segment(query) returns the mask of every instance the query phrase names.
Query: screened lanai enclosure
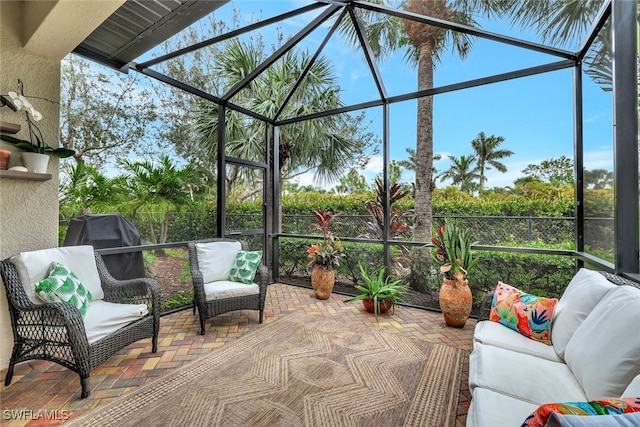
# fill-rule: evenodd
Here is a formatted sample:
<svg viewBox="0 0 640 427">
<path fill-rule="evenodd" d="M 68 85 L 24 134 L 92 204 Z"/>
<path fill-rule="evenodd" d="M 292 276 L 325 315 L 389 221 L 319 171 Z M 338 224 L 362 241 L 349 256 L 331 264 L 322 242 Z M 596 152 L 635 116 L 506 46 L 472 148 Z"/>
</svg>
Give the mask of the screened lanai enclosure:
<svg viewBox="0 0 640 427">
<path fill-rule="evenodd" d="M 357 264 L 386 268 L 409 283 L 416 293 L 431 294 L 440 285 L 431 258 L 431 230 L 449 216 L 470 230 L 480 262 L 468 279 L 477 296 L 500 280 L 558 295 L 579 265 L 639 277 L 638 89 L 637 2 L 622 0 L 568 2 L 455 0 L 258 2 L 240 1 L 128 1 L 76 49 L 75 53 L 124 73 L 141 73 L 150 81 L 164 83 L 172 107 L 162 113 L 174 119 L 170 129 L 178 143 L 176 151 L 189 162 L 206 164 L 215 182 L 215 215 L 195 219 L 187 225 L 176 219 L 187 232 L 170 235 L 169 243 L 218 236 L 248 239 L 252 248 L 262 247 L 274 281 L 304 283 L 309 276 L 307 248 L 322 236 L 314 228 L 313 209 L 338 214 L 332 230 L 344 246 L 346 255 L 336 272 L 347 290 L 360 280 Z"/>
</svg>

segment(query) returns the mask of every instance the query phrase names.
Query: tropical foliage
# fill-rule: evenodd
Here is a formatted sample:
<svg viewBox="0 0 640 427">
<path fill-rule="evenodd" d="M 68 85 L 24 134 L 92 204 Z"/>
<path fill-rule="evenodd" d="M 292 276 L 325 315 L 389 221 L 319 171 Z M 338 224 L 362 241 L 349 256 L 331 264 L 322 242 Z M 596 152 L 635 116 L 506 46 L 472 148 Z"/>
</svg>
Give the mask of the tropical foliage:
<svg viewBox="0 0 640 427">
<path fill-rule="evenodd" d="M 308 266 L 316 266 L 318 265 L 330 270 L 340 265 L 340 258 L 345 256 L 341 240 L 330 230 L 338 216 L 329 211 L 319 211 L 317 210 L 313 212 L 316 221 L 313 224 L 313 229 L 320 232 L 324 240 L 320 243 L 310 245 L 307 251 L 308 256 L 311 260 Z"/>
<path fill-rule="evenodd" d="M 458 276 L 464 277 L 474 268 L 478 261 L 473 254 L 471 246 L 478 242 L 471 243 L 471 239 L 470 230 L 461 228 L 456 222 L 447 217 L 441 227 L 434 227 L 434 236 L 430 239 L 434 246 L 433 257 L 436 263 L 440 265 L 439 272 L 445 274 L 448 278 L 453 280 Z"/>
<path fill-rule="evenodd" d="M 392 305 L 402 302 L 402 298 L 407 294 L 409 290 L 408 286 L 399 280 L 387 275 L 383 267 L 370 274 L 360 262 L 358 266 L 364 285 L 356 285 L 355 288 L 359 293 L 358 295 L 345 300 L 345 302 L 350 302 L 362 300 L 370 300 L 373 302 L 374 314 L 377 320 L 380 313 L 380 304 L 390 301 Z"/>
</svg>

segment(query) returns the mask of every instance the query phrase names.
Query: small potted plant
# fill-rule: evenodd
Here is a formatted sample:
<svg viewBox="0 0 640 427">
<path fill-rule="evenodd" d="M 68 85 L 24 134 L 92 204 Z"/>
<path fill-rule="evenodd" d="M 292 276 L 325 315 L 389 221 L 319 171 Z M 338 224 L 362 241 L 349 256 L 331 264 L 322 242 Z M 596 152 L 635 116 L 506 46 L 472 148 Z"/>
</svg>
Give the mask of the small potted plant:
<svg viewBox="0 0 640 427">
<path fill-rule="evenodd" d="M 469 231 L 461 228 L 452 220 L 447 218 L 442 226 L 434 228 L 434 236 L 430 239 L 434 246 L 433 257 L 436 264 L 440 264 L 439 272 L 444 274 L 443 281 L 439 294 L 439 303 L 447 325 L 460 328 L 464 326 L 470 314 L 473 300 L 471 290 L 465 277 L 477 263 L 470 246 L 478 242 L 471 243 Z"/>
<path fill-rule="evenodd" d="M 49 156 L 54 156 L 60 158 L 64 158 L 69 157 L 75 154 L 74 150 L 62 148 L 54 148 L 45 143 L 43 135 L 36 122 L 42 120 L 42 114 L 36 110 L 24 94 L 22 81 L 18 79 L 18 87 L 19 93 L 13 92 L 9 92 L 7 96 L 0 95 L 0 106 L 6 106 L 14 112 L 24 111 L 27 125 L 29 140 L 21 139 L 1 133 L 0 138 L 4 141 L 10 143 L 21 149 L 25 150 L 22 157 L 25 164 L 30 172 L 46 173 Z"/>
<path fill-rule="evenodd" d="M 325 210 L 318 210 L 313 212 L 316 220 L 314 228 L 320 231 L 324 237 L 322 243 L 310 245 L 307 251 L 308 256 L 311 260 L 308 265 L 313 268 L 311 276 L 312 285 L 315 297 L 323 300 L 329 298 L 335 284 L 335 273 L 334 268 L 339 266 L 339 259 L 345 255 L 341 240 L 331 232 L 330 228 L 337 215 Z"/>
<path fill-rule="evenodd" d="M 402 302 L 402 297 L 408 293 L 408 286 L 399 280 L 385 274 L 385 269 L 381 268 L 370 275 L 361 264 L 358 264 L 361 274 L 363 280 L 364 286 L 356 285 L 356 289 L 361 293 L 344 301 L 349 302 L 361 300 L 366 310 L 373 313 L 378 321 L 378 315 L 394 307 L 398 302 Z"/>
</svg>

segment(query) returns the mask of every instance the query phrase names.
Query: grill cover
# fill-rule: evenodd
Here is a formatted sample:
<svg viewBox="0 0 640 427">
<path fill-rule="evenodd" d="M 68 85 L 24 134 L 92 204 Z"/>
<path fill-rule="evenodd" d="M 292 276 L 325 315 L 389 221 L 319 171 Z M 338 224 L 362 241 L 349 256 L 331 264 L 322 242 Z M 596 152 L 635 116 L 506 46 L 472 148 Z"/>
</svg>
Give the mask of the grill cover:
<svg viewBox="0 0 640 427">
<path fill-rule="evenodd" d="M 140 236 L 135 225 L 120 215 L 114 214 L 92 214 L 71 218 L 63 246 L 86 245 L 91 245 L 96 249 L 132 246 L 137 246 L 141 244 Z M 106 266 L 113 277 L 121 280 L 146 277 L 142 252 L 132 252 L 120 254 L 103 255 Z"/>
</svg>

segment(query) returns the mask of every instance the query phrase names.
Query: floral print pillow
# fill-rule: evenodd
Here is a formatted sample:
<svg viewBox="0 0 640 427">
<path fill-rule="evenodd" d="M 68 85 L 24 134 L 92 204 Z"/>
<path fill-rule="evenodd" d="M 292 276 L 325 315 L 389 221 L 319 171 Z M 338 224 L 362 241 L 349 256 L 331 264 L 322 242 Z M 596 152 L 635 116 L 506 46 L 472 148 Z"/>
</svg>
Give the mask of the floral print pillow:
<svg viewBox="0 0 640 427">
<path fill-rule="evenodd" d="M 522 427 L 544 427 L 549 419 L 552 413 L 557 413 L 563 415 L 578 415 L 582 416 L 622 414 L 640 412 L 640 398 L 636 397 L 630 398 L 615 398 L 583 402 L 548 403 L 540 406 L 531 414 L 527 418 L 522 425 Z"/>
<path fill-rule="evenodd" d="M 554 309 L 558 301 L 556 298 L 549 298 L 539 297 L 523 292 L 516 288 L 499 281 L 494 294 L 492 302 L 489 320 L 500 323 L 532 339 L 551 346 L 550 333 L 550 323 Z"/>
</svg>

